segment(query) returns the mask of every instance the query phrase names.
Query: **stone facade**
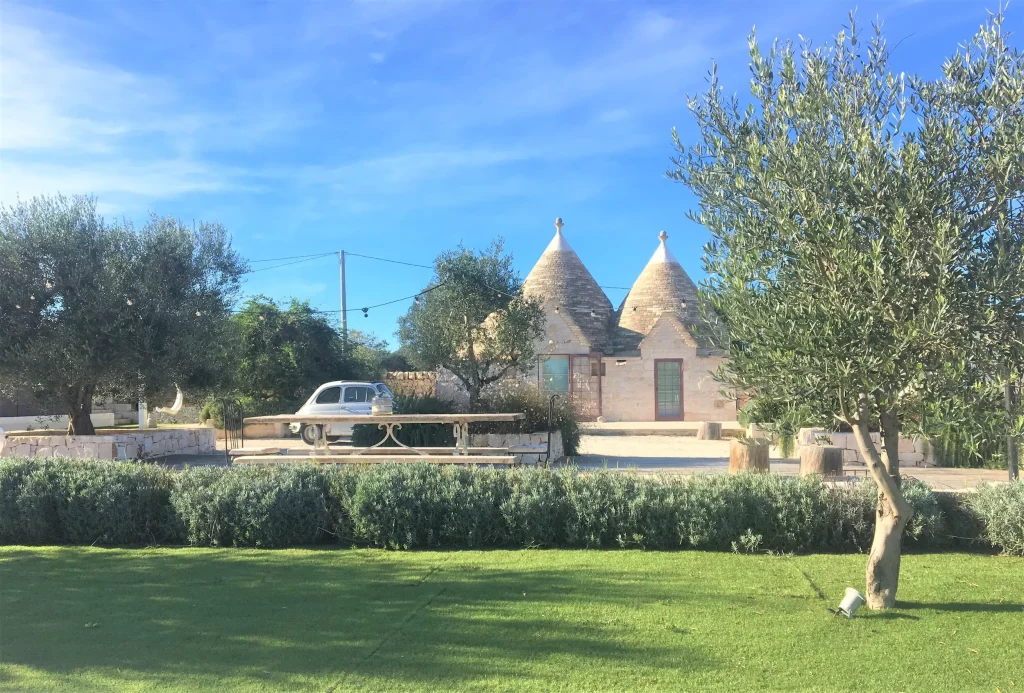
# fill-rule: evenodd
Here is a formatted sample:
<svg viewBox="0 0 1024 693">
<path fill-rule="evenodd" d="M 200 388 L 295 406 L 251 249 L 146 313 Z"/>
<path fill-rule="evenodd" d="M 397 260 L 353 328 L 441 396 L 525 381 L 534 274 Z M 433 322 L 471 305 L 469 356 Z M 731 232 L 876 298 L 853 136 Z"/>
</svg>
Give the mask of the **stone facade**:
<svg viewBox="0 0 1024 693">
<path fill-rule="evenodd" d="M 174 454 L 210 454 L 216 451 L 215 430 L 207 428 L 172 429 L 150 430 L 91 436 L 58 436 L 24 435 L 8 436 L 2 441 L 3 445 L 0 456 L 20 456 L 44 458 L 57 456 L 106 460 L 152 459 Z"/>
<path fill-rule="evenodd" d="M 827 438 L 829 444 L 843 449 L 844 464 L 858 464 L 865 465 L 866 461 L 860 452 L 855 437 L 854 433 L 827 432 L 823 429 L 803 428 L 798 431 L 797 440 L 798 446 L 814 444 L 819 437 Z M 932 448 L 927 439 L 921 437 L 907 438 L 901 436 L 899 440 L 899 459 L 901 465 L 916 465 L 935 466 L 934 454 Z M 869 434 L 877 452 L 882 455 L 881 437 L 878 432 Z"/>
<path fill-rule="evenodd" d="M 735 421 L 737 414 L 736 401 L 722 397 L 711 373 L 722 364 L 726 353 L 716 332 L 703 324 L 696 287 L 666 246 L 667 235 L 662 231 L 658 248 L 617 310 L 611 310 L 609 301 L 561 233 L 561 220 L 557 220 L 555 236 L 524 282 L 524 293 L 542 301 L 546 320 L 545 334 L 534 344 L 539 363 L 524 374 L 527 380 L 544 387 L 540 364 L 552 357 L 567 357 L 569 373 L 569 393 L 585 418 L 612 421 L 651 421 L 661 419 L 693 421 Z M 661 370 L 679 368 L 681 387 L 677 413 L 664 406 L 659 417 L 656 389 L 657 362 L 668 362 Z"/>
</svg>

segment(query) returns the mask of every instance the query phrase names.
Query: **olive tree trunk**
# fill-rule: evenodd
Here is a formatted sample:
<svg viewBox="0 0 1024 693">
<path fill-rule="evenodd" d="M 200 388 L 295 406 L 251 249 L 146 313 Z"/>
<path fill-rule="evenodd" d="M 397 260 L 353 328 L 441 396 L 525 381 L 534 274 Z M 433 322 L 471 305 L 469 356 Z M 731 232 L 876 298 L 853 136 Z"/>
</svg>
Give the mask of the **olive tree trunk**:
<svg viewBox="0 0 1024 693">
<path fill-rule="evenodd" d="M 867 411 L 862 410 L 861 416 L 851 423 L 859 448 L 878 487 L 874 535 L 866 570 L 866 587 L 865 594 L 868 607 L 874 610 L 895 607 L 899 578 L 903 532 L 913 513 L 912 508 L 903 496 L 899 479 L 898 456 L 898 438 L 899 434 L 896 415 L 892 413 L 883 414 L 882 423 L 886 460 L 883 461 L 870 438 Z"/>
<path fill-rule="evenodd" d="M 66 400 L 68 408 L 69 421 L 67 435 L 95 435 L 95 429 L 91 419 L 92 405 L 95 387 L 90 385 L 84 386 L 73 386 L 68 388 Z"/>
</svg>

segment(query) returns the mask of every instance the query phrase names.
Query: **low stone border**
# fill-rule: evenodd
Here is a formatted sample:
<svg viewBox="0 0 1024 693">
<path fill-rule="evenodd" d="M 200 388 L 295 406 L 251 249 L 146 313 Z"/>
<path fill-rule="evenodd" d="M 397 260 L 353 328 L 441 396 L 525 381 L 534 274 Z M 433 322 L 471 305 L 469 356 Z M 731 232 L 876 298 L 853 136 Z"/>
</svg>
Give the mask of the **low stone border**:
<svg viewBox="0 0 1024 693">
<path fill-rule="evenodd" d="M 521 446 L 546 446 L 548 438 L 548 432 L 539 433 L 485 434 L 470 434 L 470 446 L 477 447 L 510 448 Z M 564 457 L 564 449 L 561 431 L 553 431 L 551 435 L 550 461 L 554 461 Z M 533 464 L 545 459 L 545 453 L 525 453 L 516 455 L 517 461 L 523 464 Z"/>
<path fill-rule="evenodd" d="M 215 430 L 206 428 L 144 430 L 108 433 L 92 436 L 18 435 L 8 435 L 0 452 L 0 456 L 21 456 L 45 458 L 57 456 L 106 460 L 150 459 L 176 454 L 212 454 L 216 451 Z"/>
</svg>

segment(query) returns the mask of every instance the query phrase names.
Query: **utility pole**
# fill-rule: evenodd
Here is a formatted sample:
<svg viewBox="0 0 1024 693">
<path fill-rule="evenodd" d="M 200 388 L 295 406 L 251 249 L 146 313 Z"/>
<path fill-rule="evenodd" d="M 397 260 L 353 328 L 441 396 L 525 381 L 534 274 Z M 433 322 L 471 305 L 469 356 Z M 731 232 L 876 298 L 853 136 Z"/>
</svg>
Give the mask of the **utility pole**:
<svg viewBox="0 0 1024 693">
<path fill-rule="evenodd" d="M 345 251 L 340 249 L 339 254 L 340 282 L 340 294 L 341 306 L 340 321 L 343 344 L 342 342 L 343 350 L 347 350 L 347 307 L 346 290 L 345 267 Z"/>
</svg>

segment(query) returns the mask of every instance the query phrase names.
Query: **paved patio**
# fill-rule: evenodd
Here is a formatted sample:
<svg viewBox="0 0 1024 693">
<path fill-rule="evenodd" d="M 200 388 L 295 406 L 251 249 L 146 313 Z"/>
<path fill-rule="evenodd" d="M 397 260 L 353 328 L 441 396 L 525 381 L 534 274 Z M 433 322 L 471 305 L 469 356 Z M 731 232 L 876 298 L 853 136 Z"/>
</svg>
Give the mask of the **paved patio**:
<svg viewBox="0 0 1024 693">
<path fill-rule="evenodd" d="M 570 462 L 582 468 L 593 469 L 607 468 L 627 470 L 631 469 L 644 473 L 696 474 L 701 473 L 712 474 L 727 473 L 729 441 L 701 441 L 678 433 L 676 429 L 686 430 L 697 425 L 686 422 L 669 424 L 670 435 L 659 435 L 657 428 L 666 422 L 637 424 L 605 424 L 597 435 L 583 434 L 581 441 L 581 453 Z M 984 482 L 1007 481 L 1006 470 L 940 468 L 908 465 L 901 468 L 904 475 L 916 478 L 939 490 L 960 490 L 972 488 Z M 224 465 L 223 440 L 218 439 L 218 455 L 177 455 L 164 458 L 162 462 L 170 467 Z M 297 438 L 247 440 L 244 448 L 253 450 L 270 447 L 286 448 L 298 455 L 312 451 Z M 771 472 L 786 475 L 797 475 L 800 469 L 796 459 L 782 459 L 773 447 L 771 459 Z M 628 432 L 628 426 L 642 432 Z"/>
<path fill-rule="evenodd" d="M 699 441 L 694 438 L 675 435 L 583 435 L 581 442 L 581 455 L 573 460 L 581 468 L 594 468 L 633 469 L 645 473 L 695 474 L 700 473 L 727 473 L 729 441 Z M 1007 481 L 1007 472 L 1002 470 L 941 468 L 907 465 L 900 470 L 905 476 L 914 477 L 939 490 L 961 490 L 974 487 L 984 482 Z M 771 459 L 771 472 L 786 475 L 796 475 L 800 471 L 797 459 L 782 459 L 773 447 Z"/>
</svg>

